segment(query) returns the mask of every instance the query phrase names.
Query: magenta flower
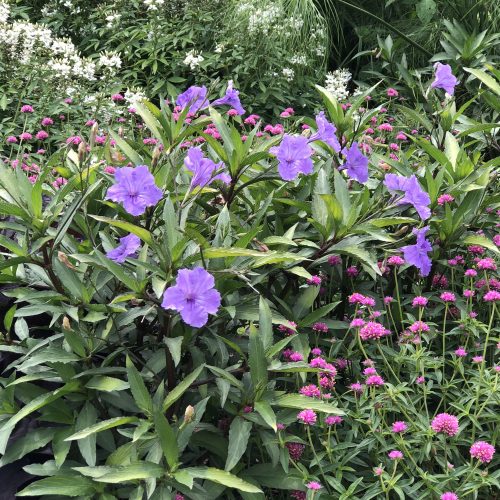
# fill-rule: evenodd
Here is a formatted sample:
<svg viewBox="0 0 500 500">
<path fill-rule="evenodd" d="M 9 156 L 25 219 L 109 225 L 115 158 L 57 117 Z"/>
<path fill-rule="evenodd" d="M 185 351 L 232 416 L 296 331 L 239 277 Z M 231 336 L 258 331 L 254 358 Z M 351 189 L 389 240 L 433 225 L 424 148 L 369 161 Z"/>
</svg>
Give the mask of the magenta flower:
<svg viewBox="0 0 500 500">
<path fill-rule="evenodd" d="M 429 225 L 420 229 L 413 229 L 413 234 L 417 236 L 417 241 L 415 245 L 408 245 L 401 248 L 404 254 L 404 259 L 410 264 L 416 266 L 424 277 L 430 273 L 432 262 L 428 255 L 428 252 L 432 251 L 432 245 L 424 238 L 429 229 Z"/>
<path fill-rule="evenodd" d="M 363 392 L 364 388 L 364 386 L 358 382 L 354 382 L 356 383 L 352 383 L 349 387 L 350 390 L 357 394 L 361 394 Z"/>
<path fill-rule="evenodd" d="M 162 191 L 156 186 L 154 178 L 146 165 L 140 165 L 135 168 L 129 167 L 117 168 L 115 172 L 115 184 L 109 188 L 106 195 L 106 199 L 110 199 L 115 202 L 121 202 L 125 210 L 132 215 L 137 216 L 143 214 L 147 207 L 156 205 L 162 197 Z"/>
<path fill-rule="evenodd" d="M 500 292 L 499 292 L 495 290 L 491 290 L 485 294 L 483 298 L 485 302 L 496 302 L 500 301 Z"/>
<path fill-rule="evenodd" d="M 417 296 L 413 299 L 412 303 L 412 307 L 424 307 L 427 305 L 428 301 L 428 299 L 422 296 Z"/>
<path fill-rule="evenodd" d="M 220 170 L 224 165 L 222 162 L 215 164 L 210 158 L 205 158 L 201 149 L 197 147 L 194 147 L 189 149 L 184 162 L 185 168 L 194 174 L 191 183 L 191 188 L 198 186 L 203 187 L 211 183 L 212 181 L 219 180 L 227 184 L 229 183 L 231 179 L 229 175 L 223 172 L 216 175 L 214 175 L 216 171 Z"/>
<path fill-rule="evenodd" d="M 176 104 L 182 109 L 189 105 L 189 113 L 196 113 L 201 110 L 207 108 L 210 104 L 207 98 L 207 88 L 204 86 L 200 87 L 196 86 L 190 86 L 186 91 L 182 93 L 177 97 Z"/>
<path fill-rule="evenodd" d="M 483 463 L 489 463 L 492 459 L 495 452 L 495 447 L 488 443 L 483 441 L 477 441 L 471 446 L 470 451 L 470 455 L 474 458 L 478 459 Z"/>
<path fill-rule="evenodd" d="M 397 421 L 392 424 L 392 432 L 397 433 L 404 433 L 408 428 L 407 424 L 403 421 Z"/>
<path fill-rule="evenodd" d="M 487 257 L 486 258 L 480 259 L 477 263 L 477 268 L 481 270 L 491 270 L 496 271 L 497 267 L 495 262 L 493 258 Z"/>
<path fill-rule="evenodd" d="M 313 331 L 324 333 L 327 333 L 328 331 L 328 327 L 325 323 L 321 322 L 315 322 L 312 327 Z"/>
<path fill-rule="evenodd" d="M 34 111 L 33 107 L 29 105 L 23 105 L 20 110 L 22 114 L 23 113 L 33 113 Z"/>
<path fill-rule="evenodd" d="M 430 197 L 421 187 L 415 175 L 408 178 L 394 174 L 386 174 L 384 182 L 389 191 L 403 191 L 404 195 L 397 203 L 398 205 L 409 204 L 413 206 L 421 218 L 425 220 L 429 218 L 431 214 L 429 206 L 430 204 Z"/>
<path fill-rule="evenodd" d="M 52 118 L 48 117 L 44 117 L 41 121 L 41 125 L 44 126 L 48 126 L 53 125 L 54 122 Z"/>
<path fill-rule="evenodd" d="M 338 425 L 342 423 L 343 422 L 343 418 L 339 416 L 329 416 L 325 418 L 325 424 L 329 426 L 334 425 Z"/>
<path fill-rule="evenodd" d="M 215 281 L 213 276 L 204 269 L 199 266 L 192 270 L 186 269 L 179 270 L 175 286 L 170 287 L 166 289 L 163 296 L 162 307 L 165 309 L 172 309 L 179 312 L 184 322 L 189 325 L 195 327 L 202 327 L 208 322 L 208 314 L 216 314 L 221 302 L 221 297 L 219 292 L 215 288 Z"/>
<path fill-rule="evenodd" d="M 212 102 L 212 106 L 216 106 L 227 105 L 236 110 L 238 115 L 244 115 L 245 111 L 241 104 L 239 97 L 239 91 L 234 89 L 233 88 L 233 80 L 229 80 L 225 95 L 223 97 Z"/>
<path fill-rule="evenodd" d="M 288 448 L 289 455 L 292 460 L 296 461 L 300 459 L 304 451 L 305 447 L 305 445 L 299 443 L 293 442 L 289 442 L 284 445 Z"/>
<path fill-rule="evenodd" d="M 37 139 L 42 141 L 48 138 L 49 136 L 49 135 L 46 131 L 42 130 L 38 131 L 35 137 Z"/>
<path fill-rule="evenodd" d="M 368 179 L 369 174 L 368 167 L 369 159 L 361 153 L 357 142 L 353 142 L 350 148 L 343 148 L 342 153 L 345 157 L 344 167 L 347 169 L 347 173 L 349 177 L 361 183 L 365 183 Z"/>
<path fill-rule="evenodd" d="M 440 299 L 444 302 L 448 303 L 452 303 L 456 301 L 456 297 L 454 293 L 450 292 L 444 292 L 440 295 Z"/>
<path fill-rule="evenodd" d="M 410 325 L 409 330 L 414 333 L 429 332 L 430 328 L 425 322 L 421 321 L 416 321 Z"/>
<path fill-rule="evenodd" d="M 454 197 L 452 195 L 448 194 L 442 194 L 444 195 L 440 195 L 437 200 L 438 204 L 442 206 L 443 205 L 447 203 L 452 203 L 450 202 L 454 201 Z"/>
<path fill-rule="evenodd" d="M 404 265 L 405 263 L 404 259 L 402 257 L 398 256 L 392 256 L 388 258 L 387 263 L 388 265 L 399 266 Z"/>
<path fill-rule="evenodd" d="M 24 132 L 19 135 L 19 139 L 22 141 L 31 140 L 33 136 L 32 135 L 32 134 L 28 132 Z"/>
<path fill-rule="evenodd" d="M 299 420 L 304 424 L 307 425 L 313 425 L 315 424 L 317 420 L 317 416 L 315 412 L 314 411 L 309 409 L 306 409 L 298 413 L 297 418 Z"/>
<path fill-rule="evenodd" d="M 303 361 L 304 357 L 303 356 L 300 352 L 292 352 L 289 357 L 290 361 L 295 362 Z"/>
<path fill-rule="evenodd" d="M 403 458 L 403 454 L 401 451 L 397 450 L 393 450 L 389 452 L 388 457 L 392 460 L 396 460 L 401 459 Z"/>
<path fill-rule="evenodd" d="M 107 252 L 106 256 L 110 259 L 116 262 L 120 263 L 124 263 L 127 257 L 135 254 L 138 249 L 140 245 L 140 238 L 133 234 L 128 234 L 130 235 L 120 238 L 120 244 L 115 248 Z"/>
<path fill-rule="evenodd" d="M 458 82 L 457 78 L 452 74 L 451 66 L 438 62 L 434 65 L 435 73 L 435 79 L 431 84 L 431 88 L 440 88 L 444 90 L 447 94 L 452 95 L 454 94 L 454 89 Z"/>
<path fill-rule="evenodd" d="M 463 357 L 467 356 L 467 352 L 464 347 L 460 347 L 455 350 L 455 355 L 458 357 Z"/>
<path fill-rule="evenodd" d="M 440 496 L 440 500 L 459 500 L 459 497 L 453 492 L 445 492 Z"/>
<path fill-rule="evenodd" d="M 307 139 L 301 136 L 293 136 L 285 134 L 279 147 L 274 147 L 269 150 L 278 158 L 279 163 L 278 167 L 279 173 L 283 180 L 290 181 L 295 180 L 299 174 L 309 175 L 313 173 L 313 163 L 310 157 L 313 153 L 312 149 L 309 147 Z"/>
<path fill-rule="evenodd" d="M 382 377 L 378 375 L 372 375 L 366 379 L 365 384 L 368 386 L 381 386 L 385 383 Z"/>
<path fill-rule="evenodd" d="M 373 340 L 379 339 L 390 334 L 390 331 L 385 328 L 382 324 L 376 322 L 370 321 L 361 328 L 359 333 L 360 337 L 363 341 L 370 340 L 375 339 Z"/>
<path fill-rule="evenodd" d="M 316 117 L 317 132 L 311 136 L 309 140 L 312 141 L 320 140 L 328 145 L 336 152 L 340 152 L 341 148 L 340 144 L 336 135 L 336 127 L 325 118 L 325 114 L 322 110 Z"/>
<path fill-rule="evenodd" d="M 308 489 L 313 490 L 318 490 L 322 488 L 322 485 L 318 482 L 314 481 L 310 481 L 306 486 Z"/>
<path fill-rule="evenodd" d="M 443 433 L 449 436 L 454 436 L 458 433 L 459 427 L 459 423 L 457 417 L 454 416 L 447 413 L 441 413 L 434 418 L 431 423 L 431 428 L 437 433 Z"/>
<path fill-rule="evenodd" d="M 388 88 L 387 91 L 387 96 L 390 97 L 397 97 L 399 95 L 397 90 L 393 88 Z"/>
<path fill-rule="evenodd" d="M 6 142 L 9 143 L 17 143 L 18 141 L 16 137 L 14 136 L 9 136 L 6 138 Z"/>
<path fill-rule="evenodd" d="M 313 397 L 320 398 L 321 396 L 321 392 L 319 388 L 315 385 L 314 384 L 310 384 L 310 385 L 305 386 L 300 389 L 299 392 L 301 394 L 308 397 Z"/>
</svg>

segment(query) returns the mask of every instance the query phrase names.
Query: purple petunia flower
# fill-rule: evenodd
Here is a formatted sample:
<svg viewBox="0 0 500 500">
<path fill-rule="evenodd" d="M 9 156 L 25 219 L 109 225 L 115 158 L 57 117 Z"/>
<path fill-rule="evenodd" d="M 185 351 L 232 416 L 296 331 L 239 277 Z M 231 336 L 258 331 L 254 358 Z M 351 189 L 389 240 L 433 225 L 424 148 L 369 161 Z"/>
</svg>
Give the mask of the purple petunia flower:
<svg viewBox="0 0 500 500">
<path fill-rule="evenodd" d="M 233 88 L 233 80 L 229 80 L 225 95 L 221 98 L 213 101 L 212 106 L 227 105 L 236 110 L 238 115 L 242 115 L 245 113 L 245 109 L 242 106 L 239 97 L 239 91 Z"/>
<path fill-rule="evenodd" d="M 454 94 L 454 87 L 458 84 L 458 80 L 452 73 L 451 66 L 438 62 L 434 65 L 435 73 L 435 78 L 431 85 L 432 88 L 440 88 L 444 90 L 447 94 L 452 95 Z"/>
<path fill-rule="evenodd" d="M 179 312 L 184 322 L 193 327 L 202 327 L 208 322 L 208 314 L 216 314 L 221 302 L 221 297 L 218 291 L 214 288 L 215 284 L 214 277 L 203 268 L 199 267 L 192 270 L 186 269 L 179 270 L 175 286 L 167 288 L 163 296 L 162 307 L 165 309 L 172 309 Z"/>
<path fill-rule="evenodd" d="M 347 173 L 349 177 L 361 183 L 365 183 L 368 179 L 368 167 L 369 159 L 363 155 L 358 146 L 358 142 L 353 142 L 350 148 L 343 148 L 342 153 L 345 157 L 344 167 L 347 169 Z"/>
<path fill-rule="evenodd" d="M 186 169 L 193 173 L 191 184 L 191 188 L 198 186 L 203 187 L 215 180 L 220 180 L 228 185 L 231 179 L 227 173 L 221 173 L 214 176 L 214 172 L 221 169 L 224 165 L 222 162 L 216 164 L 210 159 L 204 157 L 201 148 L 194 147 L 189 149 L 184 162 Z"/>
<path fill-rule="evenodd" d="M 386 174 L 384 181 L 385 186 L 391 191 L 404 191 L 404 196 L 398 201 L 398 205 L 405 204 L 411 204 L 415 209 L 423 221 L 430 217 L 431 213 L 429 206 L 430 204 L 430 197 L 421 187 L 415 175 L 408 178 L 394 174 Z"/>
<path fill-rule="evenodd" d="M 117 168 L 115 172 L 115 184 L 109 188 L 106 194 L 106 199 L 110 199 L 115 202 L 121 202 L 125 210 L 132 215 L 137 216 L 143 214 L 147 207 L 156 205 L 162 197 L 162 191 L 156 186 L 154 178 L 146 165 L 140 165 L 135 168 L 129 167 Z"/>
<path fill-rule="evenodd" d="M 424 277 L 428 275 L 431 269 L 432 262 L 428 255 L 432 248 L 431 244 L 424 237 L 429 229 L 429 225 L 421 229 L 413 229 L 413 234 L 417 236 L 417 241 L 415 245 L 408 245 L 401 248 L 404 254 L 405 261 L 410 264 L 416 266 Z"/>
<path fill-rule="evenodd" d="M 207 88 L 204 86 L 200 87 L 196 86 L 191 86 L 184 92 L 177 97 L 176 104 L 183 109 L 187 106 L 189 106 L 189 113 L 196 113 L 201 110 L 207 108 L 210 104 L 207 98 Z"/>
<path fill-rule="evenodd" d="M 316 117 L 317 132 L 310 137 L 309 141 L 313 141 L 318 140 L 322 141 L 328 145 L 336 152 L 340 152 L 341 148 L 340 144 L 336 135 L 336 127 L 325 118 L 325 114 L 322 110 Z"/>
<path fill-rule="evenodd" d="M 278 158 L 279 163 L 278 167 L 279 173 L 283 180 L 290 181 L 295 180 L 300 173 L 308 175 L 313 173 L 313 163 L 310 157 L 313 152 L 309 146 L 306 138 L 301 136 L 293 136 L 285 134 L 279 147 L 274 147 L 269 150 Z"/>
<path fill-rule="evenodd" d="M 110 259 L 116 262 L 120 263 L 124 263 L 127 257 L 135 254 L 140 245 L 140 239 L 134 234 L 128 234 L 130 235 L 120 238 L 120 244 L 115 248 L 107 252 L 106 256 Z"/>
</svg>

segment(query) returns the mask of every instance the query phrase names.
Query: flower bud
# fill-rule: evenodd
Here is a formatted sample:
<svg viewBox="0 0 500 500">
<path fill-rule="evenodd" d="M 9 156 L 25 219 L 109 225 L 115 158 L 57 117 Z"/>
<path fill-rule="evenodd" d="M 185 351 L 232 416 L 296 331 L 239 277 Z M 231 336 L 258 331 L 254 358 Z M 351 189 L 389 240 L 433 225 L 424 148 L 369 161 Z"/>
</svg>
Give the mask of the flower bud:
<svg viewBox="0 0 500 500">
<path fill-rule="evenodd" d="M 184 421 L 185 423 L 189 423 L 192 422 L 193 419 L 195 414 L 195 410 L 193 406 L 189 405 L 186 408 L 184 416 Z"/>
<path fill-rule="evenodd" d="M 69 318 L 66 316 L 63 317 L 62 325 L 64 330 L 69 331 L 71 330 L 71 324 Z"/>
</svg>

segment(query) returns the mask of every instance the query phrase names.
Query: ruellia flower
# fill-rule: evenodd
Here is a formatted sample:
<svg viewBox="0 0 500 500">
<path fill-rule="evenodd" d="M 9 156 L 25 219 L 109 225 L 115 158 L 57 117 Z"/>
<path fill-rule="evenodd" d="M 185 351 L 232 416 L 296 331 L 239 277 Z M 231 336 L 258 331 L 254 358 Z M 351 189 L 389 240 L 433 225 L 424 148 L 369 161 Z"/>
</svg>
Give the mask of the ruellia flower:
<svg viewBox="0 0 500 500">
<path fill-rule="evenodd" d="M 340 152 L 341 148 L 340 144 L 336 135 L 336 127 L 325 118 L 325 114 L 322 110 L 316 117 L 317 132 L 312 135 L 309 139 L 310 142 L 318 140 L 323 142 L 328 145 L 336 152 Z"/>
<path fill-rule="evenodd" d="M 470 449 L 470 453 L 471 457 L 478 459 L 482 463 L 489 463 L 492 459 L 495 452 L 495 447 L 488 443 L 483 441 L 477 441 L 472 445 Z"/>
<path fill-rule="evenodd" d="M 388 190 L 392 192 L 402 191 L 404 194 L 402 198 L 397 201 L 398 205 L 409 204 L 413 206 L 423 221 L 430 217 L 431 213 L 429 206 L 430 204 L 430 197 L 421 187 L 415 175 L 413 175 L 409 178 L 390 173 L 385 175 L 384 183 Z"/>
<path fill-rule="evenodd" d="M 317 416 L 315 412 L 310 409 L 306 409 L 298 413 L 297 418 L 300 422 L 306 425 L 313 425 L 315 424 L 317 420 Z"/>
<path fill-rule="evenodd" d="M 125 210 L 132 215 L 137 216 L 143 214 L 147 207 L 156 205 L 162 197 L 162 191 L 156 186 L 154 178 L 146 165 L 140 165 L 135 168 L 129 167 L 125 167 L 116 169 L 114 178 L 116 183 L 108 189 L 106 195 L 106 199 L 122 203 Z"/>
<path fill-rule="evenodd" d="M 216 175 L 214 174 L 223 168 L 224 164 L 221 162 L 217 164 L 208 158 L 204 157 L 202 150 L 196 146 L 188 150 L 187 155 L 184 161 L 184 165 L 188 171 L 192 172 L 193 176 L 191 182 L 191 188 L 198 187 L 204 187 L 216 180 L 219 180 L 227 184 L 230 182 L 231 178 L 226 172 L 221 172 Z"/>
<path fill-rule="evenodd" d="M 175 285 L 166 289 L 163 296 L 162 307 L 165 309 L 172 309 L 179 312 L 183 321 L 189 325 L 195 327 L 199 327 L 203 326 L 207 323 L 209 314 L 216 314 L 221 302 L 221 297 L 219 292 L 215 288 L 215 281 L 213 276 L 200 266 L 192 270 L 186 269 L 179 270 Z"/>
<path fill-rule="evenodd" d="M 182 93 L 177 97 L 176 104 L 182 109 L 189 105 L 189 112 L 194 114 L 203 109 L 207 108 L 210 104 L 207 98 L 207 88 L 204 86 L 199 87 L 197 86 L 190 86 L 186 91 Z"/>
<path fill-rule="evenodd" d="M 426 277 L 430 273 L 432 262 L 428 255 L 432 248 L 431 244 L 424 238 L 429 229 L 429 225 L 420 229 L 413 229 L 413 234 L 415 234 L 417 238 L 416 244 L 412 245 L 408 245 L 401 248 L 404 254 L 404 257 L 409 264 L 413 265 L 419 269 L 422 276 Z"/>
<path fill-rule="evenodd" d="M 124 263 L 127 257 L 135 254 L 138 249 L 140 245 L 140 238 L 133 234 L 126 235 L 128 236 L 120 238 L 120 244 L 115 248 L 107 252 L 106 256 L 110 259 L 116 262 L 120 263 Z"/>
<path fill-rule="evenodd" d="M 285 134 L 279 147 L 271 147 L 270 152 L 278 158 L 278 171 L 283 180 L 290 181 L 295 180 L 299 174 L 309 175 L 313 173 L 313 163 L 310 157 L 314 151 L 309 147 L 307 138 L 300 136 L 293 136 Z"/>
<path fill-rule="evenodd" d="M 346 169 L 349 177 L 361 183 L 367 182 L 369 174 L 368 167 L 369 159 L 363 155 L 358 146 L 358 142 L 353 142 L 349 148 L 345 148 L 341 151 L 345 158 L 344 166 Z"/>
<path fill-rule="evenodd" d="M 229 80 L 226 91 L 225 95 L 223 97 L 212 102 L 212 106 L 218 106 L 225 105 L 229 106 L 236 111 L 239 116 L 245 114 L 245 109 L 242 107 L 239 96 L 239 91 L 233 88 L 233 81 Z"/>
<path fill-rule="evenodd" d="M 457 79 L 452 73 L 451 67 L 449 65 L 438 62 L 434 65 L 435 75 L 435 79 L 431 84 L 431 88 L 439 88 L 445 90 L 445 92 L 451 96 L 454 92 L 455 87 L 458 83 Z"/>
<path fill-rule="evenodd" d="M 458 433 L 459 427 L 459 423 L 457 417 L 454 416 L 447 413 L 441 413 L 434 418 L 431 423 L 431 428 L 437 433 L 441 433 L 445 434 L 449 436 L 454 436 Z"/>
</svg>

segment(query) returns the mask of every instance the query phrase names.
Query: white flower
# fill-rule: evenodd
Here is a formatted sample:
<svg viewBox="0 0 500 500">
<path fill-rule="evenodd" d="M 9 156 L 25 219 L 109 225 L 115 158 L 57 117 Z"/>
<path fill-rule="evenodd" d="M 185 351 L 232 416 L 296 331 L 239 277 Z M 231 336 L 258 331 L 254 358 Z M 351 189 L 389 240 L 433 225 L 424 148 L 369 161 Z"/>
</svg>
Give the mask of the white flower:
<svg viewBox="0 0 500 500">
<path fill-rule="evenodd" d="M 146 97 L 144 93 L 140 90 L 135 90 L 127 89 L 127 90 L 124 95 L 125 99 L 129 105 L 133 107 L 136 104 L 141 102 L 146 99 Z"/>
<path fill-rule="evenodd" d="M 9 4 L 8 4 L 4 2 L 0 2 L 0 23 L 6 23 L 9 17 L 10 13 L 10 9 Z"/>
<path fill-rule="evenodd" d="M 99 61 L 99 65 L 105 69 L 111 69 L 115 68 L 118 69 L 121 67 L 122 63 L 121 59 L 119 55 L 115 53 L 109 52 L 107 53 L 105 52 L 100 54 Z"/>
<path fill-rule="evenodd" d="M 348 92 L 347 86 L 352 77 L 351 73 L 346 69 L 339 69 L 332 72 L 327 73 L 326 77 L 325 86 L 326 90 L 330 92 L 333 96 L 333 97 L 339 101 L 346 99 L 349 95 L 349 90 Z"/>
<path fill-rule="evenodd" d="M 283 68 L 282 71 L 283 76 L 287 79 L 286 80 L 290 82 L 293 81 L 295 74 L 294 70 L 290 68 Z"/>
<path fill-rule="evenodd" d="M 200 52 L 199 54 L 193 49 L 187 53 L 183 62 L 186 66 L 189 66 L 191 70 L 194 70 L 203 60 L 204 62 L 204 57 L 203 57 Z"/>
<path fill-rule="evenodd" d="M 144 4 L 147 6 L 148 10 L 153 11 L 159 10 L 160 7 L 164 5 L 164 0 L 144 0 Z"/>
</svg>

